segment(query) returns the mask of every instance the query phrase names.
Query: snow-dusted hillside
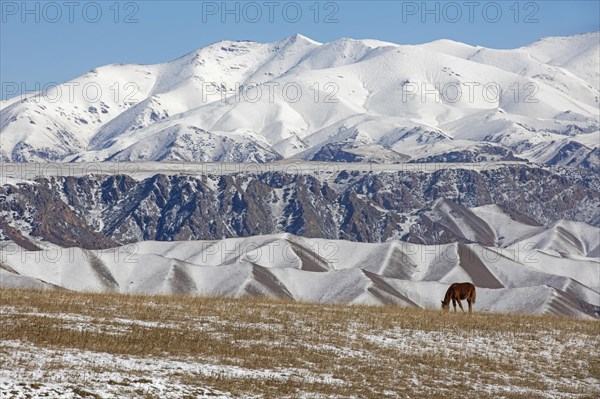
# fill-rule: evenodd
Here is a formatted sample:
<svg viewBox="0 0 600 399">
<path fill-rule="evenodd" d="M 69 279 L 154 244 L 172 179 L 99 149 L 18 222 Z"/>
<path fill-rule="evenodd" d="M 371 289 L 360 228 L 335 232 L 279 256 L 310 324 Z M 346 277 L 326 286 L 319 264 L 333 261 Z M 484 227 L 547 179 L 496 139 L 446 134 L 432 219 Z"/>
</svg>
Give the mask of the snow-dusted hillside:
<svg viewBox="0 0 600 399">
<path fill-rule="evenodd" d="M 95 251 L 59 248 L 51 245 L 41 252 L 5 251 L 0 266 L 0 283 L 6 287 L 61 287 L 71 290 L 113 291 L 125 293 L 180 294 L 231 296 L 265 296 L 305 301 L 372 304 L 393 303 L 405 306 L 437 308 L 449 284 L 456 281 L 473 281 L 478 288 L 477 310 L 535 313 L 551 313 L 575 316 L 594 315 L 600 308 L 599 259 L 561 255 L 529 248 L 488 248 L 475 244 L 456 244 L 425 246 L 396 241 L 377 244 L 357 243 L 337 240 L 309 239 L 286 234 L 280 234 L 226 240 L 171 242 L 145 241 L 114 249 Z"/>
<path fill-rule="evenodd" d="M 6 161 L 95 160 L 173 160 L 259 162 L 295 157 L 312 160 L 399 162 L 411 159 L 464 162 L 527 159 L 533 161 L 587 167 L 586 158 L 600 142 L 598 106 L 599 102 L 599 32 L 575 36 L 548 38 L 515 50 L 495 50 L 443 40 L 421 45 L 401 45 L 371 40 L 340 39 L 323 45 L 298 34 L 274 43 L 220 41 L 170 62 L 156 65 L 108 65 L 93 70 L 43 95 L 11 99 L 0 104 L 0 159 Z"/>
</svg>

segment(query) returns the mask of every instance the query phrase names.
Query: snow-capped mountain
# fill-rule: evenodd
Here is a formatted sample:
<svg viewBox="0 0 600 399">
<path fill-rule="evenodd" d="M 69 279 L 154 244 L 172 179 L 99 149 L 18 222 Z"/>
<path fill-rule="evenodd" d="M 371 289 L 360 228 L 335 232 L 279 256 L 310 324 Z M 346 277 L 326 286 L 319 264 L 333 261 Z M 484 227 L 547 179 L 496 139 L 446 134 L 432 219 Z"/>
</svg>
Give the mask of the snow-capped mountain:
<svg viewBox="0 0 600 399">
<path fill-rule="evenodd" d="M 84 161 L 175 160 L 261 162 L 289 158 L 347 161 L 402 162 L 409 160 L 444 162 L 456 160 L 463 162 L 523 159 L 573 166 L 597 165 L 598 155 L 591 154 L 599 145 L 600 32 L 572 36 L 547 38 L 514 50 L 496 50 L 443 40 L 421 45 L 402 45 L 372 40 L 340 39 L 323 45 L 298 34 L 274 43 L 222 41 L 203 48 L 166 63 L 155 65 L 105 65 L 44 93 L 9 99 L 0 104 L 0 159 L 6 161 Z"/>
</svg>

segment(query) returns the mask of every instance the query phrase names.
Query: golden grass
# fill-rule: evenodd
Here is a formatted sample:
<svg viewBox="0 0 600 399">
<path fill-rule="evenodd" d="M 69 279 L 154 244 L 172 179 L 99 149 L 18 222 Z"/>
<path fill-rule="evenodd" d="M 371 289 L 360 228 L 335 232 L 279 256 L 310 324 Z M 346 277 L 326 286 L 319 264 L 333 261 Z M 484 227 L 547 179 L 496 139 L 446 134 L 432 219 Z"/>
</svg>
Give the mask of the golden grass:
<svg viewBox="0 0 600 399">
<path fill-rule="evenodd" d="M 237 367 L 247 370 L 275 372 L 273 377 L 236 376 L 226 372 L 214 373 L 174 371 L 169 378 L 186 386 L 213 387 L 238 397 L 251 394 L 269 398 L 297 397 L 303 394 L 319 397 L 366 397 L 453 398 L 464 394 L 479 398 L 595 397 L 600 393 L 600 323 L 556 317 L 477 313 L 471 315 L 391 306 L 355 306 L 286 302 L 261 298 L 236 299 L 174 296 L 151 296 L 0 289 L 1 341 L 25 343 L 50 350 L 99 352 L 123 357 L 177 359 L 193 363 Z M 28 366 L 11 363 L 0 360 L 2 368 Z M 110 382 L 115 386 L 126 388 L 127 380 Z M 0 354 L 16 350 L 0 346 Z M 131 376 L 142 381 L 149 375 Z M 67 367 L 57 360 L 55 368 Z M 132 390 L 128 395 L 145 396 Z"/>
</svg>

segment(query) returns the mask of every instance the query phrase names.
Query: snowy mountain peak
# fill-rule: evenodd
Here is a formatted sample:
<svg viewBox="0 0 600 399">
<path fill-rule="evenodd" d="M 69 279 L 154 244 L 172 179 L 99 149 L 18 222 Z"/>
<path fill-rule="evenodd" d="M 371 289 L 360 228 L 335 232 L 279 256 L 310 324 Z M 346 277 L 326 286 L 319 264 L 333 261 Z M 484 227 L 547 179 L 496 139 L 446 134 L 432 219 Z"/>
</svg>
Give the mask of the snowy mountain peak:
<svg viewBox="0 0 600 399">
<path fill-rule="evenodd" d="M 285 39 L 283 40 L 285 41 L 293 43 L 298 42 L 307 43 L 315 45 L 321 45 L 321 43 L 299 33 L 296 33 Z"/>
</svg>

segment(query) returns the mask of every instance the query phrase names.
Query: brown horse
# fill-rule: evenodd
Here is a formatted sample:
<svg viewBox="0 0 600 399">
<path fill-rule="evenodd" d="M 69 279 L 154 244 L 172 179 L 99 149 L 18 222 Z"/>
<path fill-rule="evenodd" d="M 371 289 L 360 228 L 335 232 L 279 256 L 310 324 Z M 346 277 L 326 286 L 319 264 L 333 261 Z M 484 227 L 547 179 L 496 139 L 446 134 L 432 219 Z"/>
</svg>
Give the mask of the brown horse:
<svg viewBox="0 0 600 399">
<path fill-rule="evenodd" d="M 448 289 L 442 302 L 442 310 L 449 310 L 450 299 L 456 312 L 456 302 L 458 301 L 461 310 L 464 312 L 463 306 L 461 301 L 465 299 L 468 301 L 469 312 L 472 312 L 472 304 L 474 304 L 476 300 L 476 290 L 474 284 L 467 282 L 462 283 L 453 283 Z"/>
</svg>

